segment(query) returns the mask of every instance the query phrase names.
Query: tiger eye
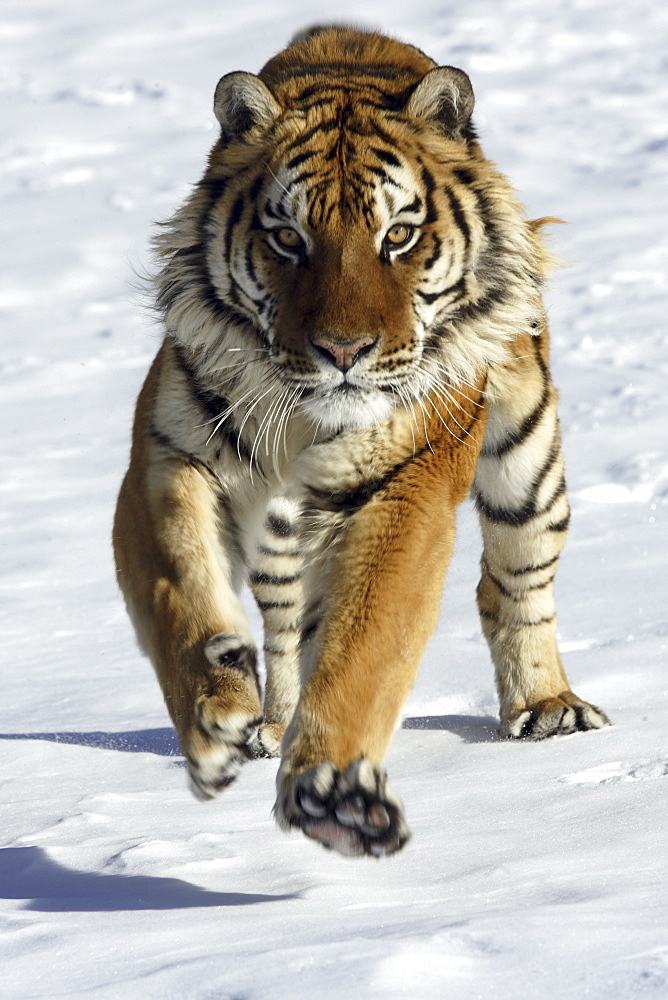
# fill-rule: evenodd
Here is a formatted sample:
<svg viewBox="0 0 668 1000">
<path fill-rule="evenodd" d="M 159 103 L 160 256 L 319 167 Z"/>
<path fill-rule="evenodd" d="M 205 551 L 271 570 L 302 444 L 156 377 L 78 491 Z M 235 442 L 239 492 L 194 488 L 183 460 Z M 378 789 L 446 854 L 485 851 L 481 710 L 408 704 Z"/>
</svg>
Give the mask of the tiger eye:
<svg viewBox="0 0 668 1000">
<path fill-rule="evenodd" d="M 396 224 L 391 227 L 386 234 L 384 242 L 392 247 L 396 248 L 404 245 L 409 241 L 412 236 L 414 231 L 413 227 L 402 224 Z"/>
<path fill-rule="evenodd" d="M 282 246 L 289 249 L 295 249 L 303 242 L 298 232 L 292 228 L 288 227 L 283 227 L 273 232 L 278 243 Z"/>
</svg>

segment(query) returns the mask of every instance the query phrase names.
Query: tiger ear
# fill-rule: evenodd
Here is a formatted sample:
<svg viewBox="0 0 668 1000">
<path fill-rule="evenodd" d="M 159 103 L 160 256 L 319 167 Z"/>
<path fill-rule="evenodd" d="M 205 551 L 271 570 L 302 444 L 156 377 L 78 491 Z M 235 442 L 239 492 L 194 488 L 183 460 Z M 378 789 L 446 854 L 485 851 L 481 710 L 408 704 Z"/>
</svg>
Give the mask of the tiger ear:
<svg viewBox="0 0 668 1000">
<path fill-rule="evenodd" d="M 452 138 L 467 139 L 471 136 L 470 121 L 474 106 L 474 96 L 470 80 L 465 71 L 449 66 L 431 69 L 419 83 L 408 100 L 405 110 L 411 117 L 438 122 Z"/>
<path fill-rule="evenodd" d="M 214 97 L 214 112 L 226 137 L 230 139 L 240 137 L 256 124 L 268 126 L 277 118 L 281 111 L 280 106 L 270 91 L 260 78 L 250 73 L 239 71 L 229 73 L 222 77 L 217 85 Z"/>
</svg>

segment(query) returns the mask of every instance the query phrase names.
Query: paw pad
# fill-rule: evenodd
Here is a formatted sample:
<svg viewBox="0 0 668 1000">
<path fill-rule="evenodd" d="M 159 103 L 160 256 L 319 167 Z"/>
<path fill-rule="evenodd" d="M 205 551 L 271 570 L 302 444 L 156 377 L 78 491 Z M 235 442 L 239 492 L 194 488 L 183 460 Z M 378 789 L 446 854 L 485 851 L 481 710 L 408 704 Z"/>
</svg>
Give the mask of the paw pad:
<svg viewBox="0 0 668 1000">
<path fill-rule="evenodd" d="M 305 835 L 346 856 L 369 855 L 379 857 L 391 854 L 401 849 L 410 837 L 410 832 L 404 818 L 402 804 L 388 784 L 385 772 L 367 759 L 363 758 L 349 765 L 342 773 L 330 762 L 325 762 L 318 767 L 284 781 L 283 792 L 275 811 L 280 824 L 285 828 L 299 827 Z"/>
</svg>

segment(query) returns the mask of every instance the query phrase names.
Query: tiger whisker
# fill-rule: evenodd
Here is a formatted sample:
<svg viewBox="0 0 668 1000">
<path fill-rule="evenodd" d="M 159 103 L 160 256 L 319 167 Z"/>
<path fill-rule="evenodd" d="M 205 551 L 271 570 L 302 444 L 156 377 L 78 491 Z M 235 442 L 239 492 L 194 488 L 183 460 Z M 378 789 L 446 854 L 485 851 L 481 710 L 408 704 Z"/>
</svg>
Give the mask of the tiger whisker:
<svg viewBox="0 0 668 1000">
<path fill-rule="evenodd" d="M 273 382 L 273 377 L 269 373 L 262 381 L 259 386 L 255 385 L 245 392 L 241 397 L 231 404 L 221 413 L 199 425 L 203 427 L 215 422 L 215 426 L 206 442 L 207 446 L 215 434 L 220 428 L 227 418 L 250 396 L 258 390 L 266 385 L 268 381 Z"/>
<path fill-rule="evenodd" d="M 263 392 L 259 392 L 256 398 L 248 407 L 240 425 L 238 432 L 239 440 L 246 424 L 257 406 L 276 386 L 276 382 L 275 377 L 271 376 L 258 386 L 254 388 L 261 390 L 265 388 L 269 381 L 269 387 Z M 259 427 L 255 437 L 255 442 L 258 439 Z M 251 465 L 253 455 L 251 453 Z M 252 476 L 252 468 L 251 473 Z"/>
<path fill-rule="evenodd" d="M 264 428 L 269 426 L 268 422 L 275 408 L 276 402 L 280 402 L 281 396 L 279 395 L 267 409 L 257 429 L 250 456 L 249 463 L 249 472 L 252 482 L 253 472 L 253 464 L 257 450 L 262 434 Z M 253 402 L 252 409 L 273 390 L 277 386 L 274 379 L 273 384 Z M 265 443 L 268 452 L 269 450 L 268 441 L 266 438 Z M 250 410 L 244 419 L 243 425 L 250 414 Z M 284 392 L 279 385 L 279 393 Z"/>
<path fill-rule="evenodd" d="M 269 432 L 274 416 L 278 410 L 279 425 L 281 414 L 281 405 L 285 402 L 286 390 L 282 388 L 280 392 L 269 406 L 263 422 L 264 426 L 264 432 L 265 446 L 268 456 L 270 452 Z M 280 476 L 277 465 L 277 456 L 276 439 L 278 432 L 278 424 L 274 426 L 274 436 L 273 445 L 271 449 L 272 464 L 275 475 L 280 479 Z M 262 424 L 257 434 L 259 439 L 262 430 Z"/>
<path fill-rule="evenodd" d="M 446 401 L 437 389 L 434 387 L 434 392 L 444 406 L 447 412 L 450 417 L 464 433 L 465 436 L 470 436 L 471 431 L 462 426 L 453 414 L 448 406 Z M 432 405 L 438 413 L 438 411 L 434 404 L 432 400 Z M 466 444 L 468 442 L 464 442 L 461 438 L 459 440 Z M 475 417 L 472 419 L 480 419 Z"/>
</svg>

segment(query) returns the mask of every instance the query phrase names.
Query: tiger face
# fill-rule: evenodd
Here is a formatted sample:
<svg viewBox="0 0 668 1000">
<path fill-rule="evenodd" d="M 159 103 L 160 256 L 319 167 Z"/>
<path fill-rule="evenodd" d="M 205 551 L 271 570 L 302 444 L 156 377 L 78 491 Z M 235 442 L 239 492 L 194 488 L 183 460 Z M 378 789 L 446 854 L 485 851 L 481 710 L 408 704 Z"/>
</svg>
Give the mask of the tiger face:
<svg viewBox="0 0 668 1000">
<path fill-rule="evenodd" d="M 503 347 L 533 308 L 526 300 L 527 272 L 537 271 L 533 244 L 507 185 L 481 154 L 470 124 L 474 95 L 463 71 L 437 66 L 420 51 L 378 36 L 350 33 L 351 45 L 369 47 L 368 67 L 356 50 L 334 70 L 330 61 L 319 79 L 318 59 L 328 31 L 301 40 L 268 64 L 259 76 L 233 72 L 220 80 L 214 109 L 223 129 L 201 186 L 204 260 L 210 284 L 205 293 L 251 329 L 276 381 L 299 401 L 299 409 L 325 430 L 367 426 L 387 418 L 397 406 L 409 407 L 430 393 L 475 380 L 478 372 L 503 356 Z M 295 78 L 293 63 L 313 69 Z"/>
<path fill-rule="evenodd" d="M 292 139 L 268 163 L 252 202 L 243 200 L 239 220 L 232 228 L 223 204 L 211 217 L 215 235 L 210 244 L 210 267 L 221 297 L 234 290 L 237 304 L 264 334 L 272 362 L 284 384 L 302 390 L 302 408 L 326 427 L 361 425 L 387 417 L 398 401 L 425 394 L 433 382 L 433 369 L 425 358 L 427 335 L 437 316 L 442 320 L 467 294 L 465 271 L 466 233 L 434 195 L 431 175 L 424 166 L 416 169 L 415 151 L 400 156 L 358 136 L 361 126 L 352 112 L 348 127 L 327 143 L 317 128 L 307 143 Z M 216 269 L 214 261 L 223 259 L 225 267 Z M 314 170 L 318 173 L 318 184 L 312 184 Z"/>
</svg>

